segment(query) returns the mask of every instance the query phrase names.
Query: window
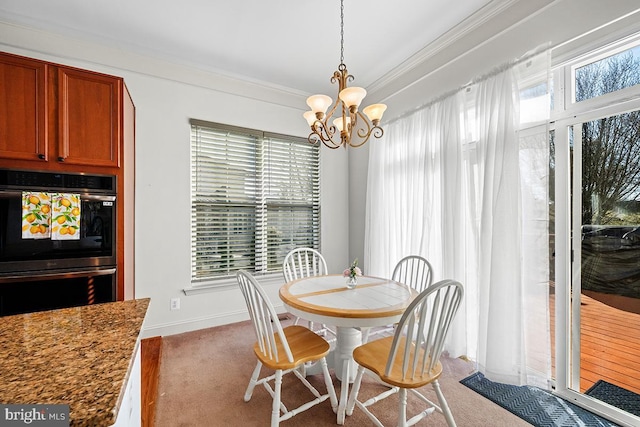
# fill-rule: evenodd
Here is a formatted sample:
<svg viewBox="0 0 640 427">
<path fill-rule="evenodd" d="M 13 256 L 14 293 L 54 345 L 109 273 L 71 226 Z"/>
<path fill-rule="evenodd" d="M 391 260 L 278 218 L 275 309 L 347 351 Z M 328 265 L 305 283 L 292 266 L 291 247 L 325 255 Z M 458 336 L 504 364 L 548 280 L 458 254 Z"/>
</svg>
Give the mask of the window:
<svg viewBox="0 0 640 427">
<path fill-rule="evenodd" d="M 284 257 L 293 248 L 303 246 L 319 249 L 319 146 L 311 144 L 305 139 L 193 120 L 191 124 L 191 243 L 192 281 L 195 285 L 216 279 L 229 278 L 242 268 L 257 275 L 280 271 Z"/>
<path fill-rule="evenodd" d="M 581 64 L 575 66 L 572 82 L 574 89 L 574 96 L 575 102 L 579 102 L 594 98 L 625 89 L 640 84 L 640 46 L 636 46 L 625 49 L 621 52 L 613 54 L 605 53 L 601 58 Z"/>
</svg>

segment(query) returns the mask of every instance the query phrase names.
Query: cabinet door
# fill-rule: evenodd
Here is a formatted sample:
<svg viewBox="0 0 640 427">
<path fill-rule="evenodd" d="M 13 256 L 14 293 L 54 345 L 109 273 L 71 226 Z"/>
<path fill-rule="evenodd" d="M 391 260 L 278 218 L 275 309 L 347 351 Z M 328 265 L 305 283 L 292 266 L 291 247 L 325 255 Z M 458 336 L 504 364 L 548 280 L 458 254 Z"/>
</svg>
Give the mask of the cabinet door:
<svg viewBox="0 0 640 427">
<path fill-rule="evenodd" d="M 47 117 L 46 112 L 47 98 L 46 86 L 48 66 L 43 62 L 14 56 L 7 54 L 0 54 L 0 158 L 16 160 L 46 160 L 47 150 Z"/>
<path fill-rule="evenodd" d="M 70 164 L 95 166 L 120 167 L 120 146 L 121 124 L 120 111 L 122 87 L 122 79 L 115 77 L 70 68 L 60 67 L 58 73 L 58 88 L 59 106 L 58 110 L 59 130 L 57 161 Z"/>
</svg>

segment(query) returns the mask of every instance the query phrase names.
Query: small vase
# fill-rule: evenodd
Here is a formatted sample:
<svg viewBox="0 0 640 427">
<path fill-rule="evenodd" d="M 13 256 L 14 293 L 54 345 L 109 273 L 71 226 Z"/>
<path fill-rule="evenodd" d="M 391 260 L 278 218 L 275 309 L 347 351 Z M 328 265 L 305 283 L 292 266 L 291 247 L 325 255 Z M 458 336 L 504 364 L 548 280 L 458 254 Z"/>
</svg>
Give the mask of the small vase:
<svg viewBox="0 0 640 427">
<path fill-rule="evenodd" d="M 355 277 L 348 277 L 347 280 L 346 285 L 348 289 L 353 289 L 356 287 L 357 283 L 357 278 Z"/>
</svg>

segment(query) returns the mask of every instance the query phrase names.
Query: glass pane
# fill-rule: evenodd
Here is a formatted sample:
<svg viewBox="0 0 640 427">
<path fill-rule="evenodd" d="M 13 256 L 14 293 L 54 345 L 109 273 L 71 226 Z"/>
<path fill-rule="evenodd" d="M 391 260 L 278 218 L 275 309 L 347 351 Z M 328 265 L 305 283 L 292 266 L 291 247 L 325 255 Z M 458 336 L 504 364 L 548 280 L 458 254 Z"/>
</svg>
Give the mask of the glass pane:
<svg viewBox="0 0 640 427">
<path fill-rule="evenodd" d="M 636 111 L 583 123 L 581 127 L 581 159 L 575 158 L 582 166 L 581 176 L 573 178 L 581 180 L 581 280 L 579 313 L 580 325 L 579 383 L 581 392 L 590 395 L 605 382 L 640 394 L 640 372 L 637 361 L 637 353 L 640 347 L 640 113 Z"/>
<path fill-rule="evenodd" d="M 255 262 L 255 208 L 251 206 L 224 206 L 205 204 L 195 204 L 195 215 L 198 219 L 195 223 L 192 237 L 193 270 L 194 279 L 214 276 L 229 275 L 240 269 L 254 270 Z"/>
<path fill-rule="evenodd" d="M 575 70 L 575 98 L 576 102 L 587 100 L 639 84 L 640 82 L 640 45 L 633 48 L 581 67 Z"/>
</svg>

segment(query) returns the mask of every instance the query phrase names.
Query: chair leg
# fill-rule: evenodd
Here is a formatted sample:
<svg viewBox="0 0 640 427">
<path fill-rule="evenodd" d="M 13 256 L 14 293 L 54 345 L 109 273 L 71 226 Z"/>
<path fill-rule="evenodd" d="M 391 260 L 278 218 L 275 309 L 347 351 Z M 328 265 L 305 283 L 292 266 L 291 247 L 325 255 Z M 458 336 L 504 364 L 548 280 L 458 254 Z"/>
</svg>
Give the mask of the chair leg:
<svg viewBox="0 0 640 427">
<path fill-rule="evenodd" d="M 407 427 L 407 417 L 406 413 L 407 399 L 407 390 L 403 388 L 400 388 L 398 393 L 399 399 L 399 405 L 398 418 L 397 427 Z"/>
<path fill-rule="evenodd" d="M 282 370 L 276 370 L 275 375 L 275 379 L 273 400 L 271 422 L 271 427 L 276 427 L 279 425 L 280 415 L 281 391 L 282 381 Z"/>
<path fill-rule="evenodd" d="M 333 412 L 336 413 L 338 404 L 337 397 L 330 374 L 327 363 L 326 358 L 322 358 L 320 361 L 322 367 L 325 384 L 328 392 Z"/>
<path fill-rule="evenodd" d="M 342 425 L 344 424 L 347 404 L 349 384 L 350 372 L 350 366 L 351 364 L 349 359 L 344 359 L 342 362 L 343 366 L 342 371 L 341 394 L 338 406 L 337 419 L 337 424 Z"/>
<path fill-rule="evenodd" d="M 352 385 L 352 389 L 349 397 L 346 410 L 346 414 L 350 416 L 352 415 L 359 391 L 365 368 L 361 366 L 359 366 L 356 377 Z"/>
<path fill-rule="evenodd" d="M 361 327 L 362 339 L 362 344 L 366 344 L 368 341 L 369 336 L 371 328 L 369 327 Z"/>
<path fill-rule="evenodd" d="M 254 388 L 258 381 L 258 376 L 259 376 L 262 365 L 263 364 L 259 361 L 258 361 L 250 380 L 249 384 L 246 390 L 244 397 L 244 401 L 247 402 L 251 399 Z"/>
<path fill-rule="evenodd" d="M 438 398 L 442 412 L 446 420 L 449 427 L 457 427 L 451 411 L 441 390 L 438 380 L 434 380 L 432 383 L 432 386 Z"/>
</svg>

